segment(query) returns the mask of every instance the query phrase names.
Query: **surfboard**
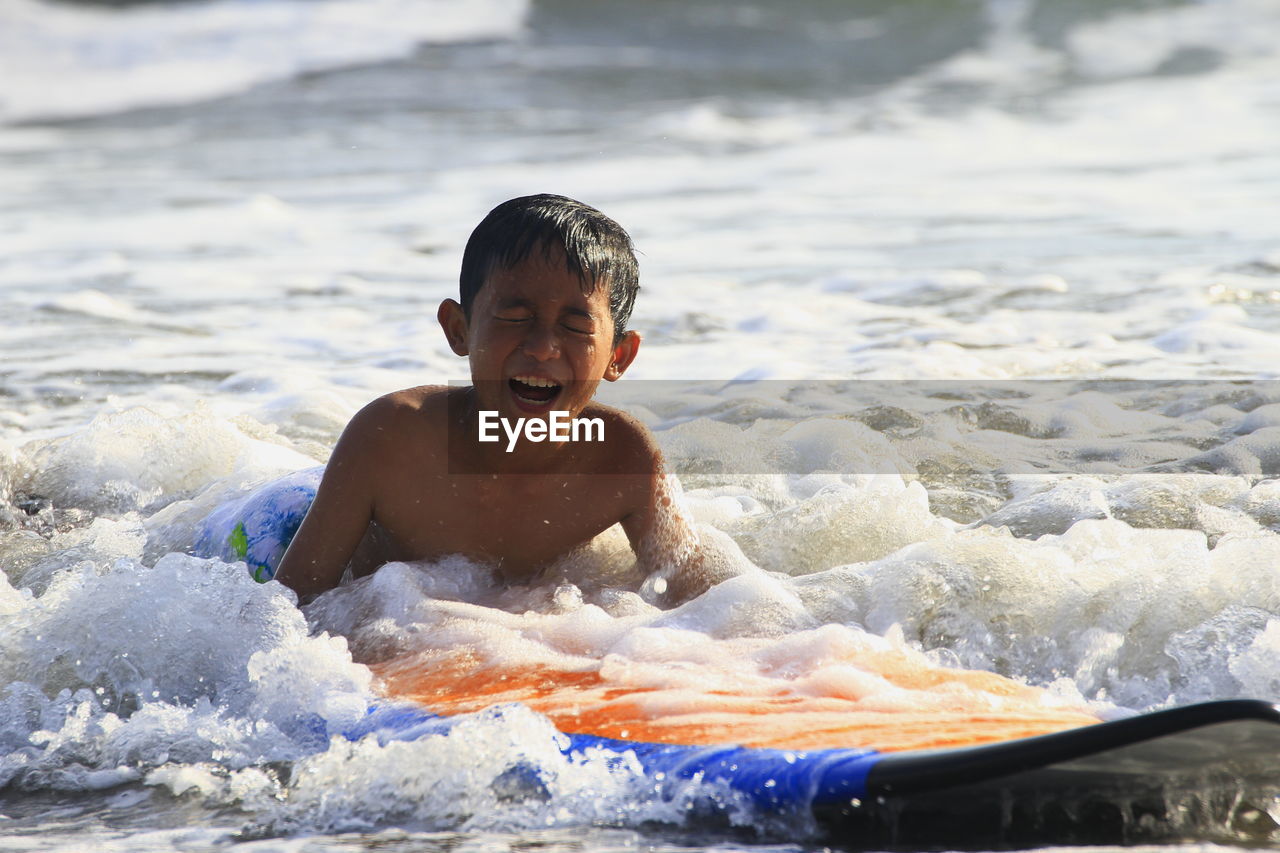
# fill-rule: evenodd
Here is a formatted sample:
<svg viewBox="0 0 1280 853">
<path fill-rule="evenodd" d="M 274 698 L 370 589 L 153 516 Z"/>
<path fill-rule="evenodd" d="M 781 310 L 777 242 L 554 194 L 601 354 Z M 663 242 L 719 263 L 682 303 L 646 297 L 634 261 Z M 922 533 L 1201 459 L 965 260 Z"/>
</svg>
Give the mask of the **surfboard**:
<svg viewBox="0 0 1280 853">
<path fill-rule="evenodd" d="M 373 664 L 384 694 L 360 724 L 341 733 L 347 737 L 410 740 L 447 732 L 451 716 L 518 702 L 548 716 L 565 735 L 565 755 L 604 754 L 639 766 L 663 798 L 687 794 L 691 785 L 744 798 L 759 813 L 813 827 L 824 842 L 849 849 L 993 849 L 1044 845 L 1198 841 L 1261 843 L 1280 839 L 1280 708 L 1262 701 L 1230 700 L 1176 708 L 1109 722 L 1040 701 L 1041 692 L 994 674 L 921 665 L 904 651 L 859 652 L 858 668 L 898 690 L 940 687 L 940 694 L 989 697 L 985 708 L 927 708 L 916 712 L 870 708 L 840 690 L 821 693 L 740 686 L 732 690 L 682 685 L 676 692 L 634 678 L 610 679 L 599 665 L 570 669 L 547 665 L 504 666 L 470 652 L 435 649 Z M 321 472 L 315 468 L 283 479 L 211 513 L 196 538 L 195 553 L 246 562 L 257 579 L 268 580 L 305 513 Z M 711 796 L 709 814 L 726 804 Z"/>
<path fill-rule="evenodd" d="M 1170 709 L 1056 733 L 993 744 L 949 749 L 886 753 L 871 749 L 787 750 L 726 745 L 700 746 L 639 742 L 581 734 L 569 735 L 562 751 L 571 758 L 594 750 L 637 761 L 662 796 L 675 797 L 691 784 L 725 788 L 749 801 L 760 813 L 813 819 L 821 842 L 847 849 L 908 850 L 935 849 L 1002 849 L 1051 845 L 1203 842 L 1260 844 L 1275 839 L 1280 828 L 1275 819 L 1280 788 L 1280 707 L 1256 700 L 1226 700 Z M 343 733 L 349 738 L 413 739 L 442 733 L 449 722 L 417 704 L 391 702 L 373 708 L 361 724 Z"/>
</svg>

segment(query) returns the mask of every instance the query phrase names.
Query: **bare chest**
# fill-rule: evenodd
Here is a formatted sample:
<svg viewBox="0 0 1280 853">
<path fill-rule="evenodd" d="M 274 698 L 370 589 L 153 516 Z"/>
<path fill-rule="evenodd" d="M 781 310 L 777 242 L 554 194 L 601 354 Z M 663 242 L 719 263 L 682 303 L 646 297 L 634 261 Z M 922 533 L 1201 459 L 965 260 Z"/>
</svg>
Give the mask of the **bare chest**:
<svg viewBox="0 0 1280 853">
<path fill-rule="evenodd" d="M 516 579 L 533 573 L 620 521 L 628 504 L 624 485 L 607 476 L 583 475 L 548 476 L 524 475 L 494 477 L 490 475 L 433 476 L 411 493 L 397 495 L 379 505 L 375 518 L 389 535 L 395 552 L 390 559 L 416 560 L 459 554 L 500 565 L 509 578 Z"/>
</svg>

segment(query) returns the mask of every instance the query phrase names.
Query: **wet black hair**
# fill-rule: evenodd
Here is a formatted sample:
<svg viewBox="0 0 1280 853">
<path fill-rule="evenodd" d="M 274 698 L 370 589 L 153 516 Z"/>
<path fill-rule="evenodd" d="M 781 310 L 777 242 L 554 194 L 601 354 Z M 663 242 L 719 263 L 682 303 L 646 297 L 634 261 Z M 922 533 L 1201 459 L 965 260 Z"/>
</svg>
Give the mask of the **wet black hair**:
<svg viewBox="0 0 1280 853">
<path fill-rule="evenodd" d="M 609 287 L 608 302 L 614 325 L 615 344 L 621 339 L 631 315 L 639 285 L 638 265 L 630 236 L 619 224 L 596 209 L 580 202 L 559 195 L 541 194 L 515 198 L 498 205 L 474 229 L 464 250 L 460 276 L 460 302 L 468 317 L 476 296 L 493 269 L 513 267 L 539 248 L 548 259 L 562 249 L 568 271 L 580 279 L 585 294 L 591 294 L 600 282 Z"/>
</svg>

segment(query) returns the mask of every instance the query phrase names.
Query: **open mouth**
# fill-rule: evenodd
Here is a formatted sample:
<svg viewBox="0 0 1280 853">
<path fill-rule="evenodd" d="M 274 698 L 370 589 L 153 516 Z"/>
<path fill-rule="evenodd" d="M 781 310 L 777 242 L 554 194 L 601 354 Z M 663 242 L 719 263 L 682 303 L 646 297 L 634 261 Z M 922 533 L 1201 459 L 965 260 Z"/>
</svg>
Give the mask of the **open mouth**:
<svg viewBox="0 0 1280 853">
<path fill-rule="evenodd" d="M 541 406 L 545 405 L 556 399 L 562 389 L 561 385 L 551 380 L 532 376 L 518 376 L 509 380 L 508 385 L 517 400 L 530 405 Z"/>
</svg>

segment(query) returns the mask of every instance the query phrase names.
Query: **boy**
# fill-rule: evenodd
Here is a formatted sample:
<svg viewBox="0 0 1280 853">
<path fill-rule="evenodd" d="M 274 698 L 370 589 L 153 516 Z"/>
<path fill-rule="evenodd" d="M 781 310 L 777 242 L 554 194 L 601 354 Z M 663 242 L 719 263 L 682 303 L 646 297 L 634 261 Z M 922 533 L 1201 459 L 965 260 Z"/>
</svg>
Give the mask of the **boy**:
<svg viewBox="0 0 1280 853">
<path fill-rule="evenodd" d="M 680 515 L 653 438 L 637 420 L 591 399 L 601 379 L 615 382 L 636 358 L 641 336 L 626 328 L 638 287 L 638 270 L 630 238 L 620 226 L 594 208 L 556 195 L 517 197 L 496 207 L 474 230 L 463 253 L 459 302 L 446 298 L 436 314 L 453 352 L 470 359 L 471 387 L 421 386 L 376 399 L 353 418 L 334 449 L 313 503 L 275 575 L 305 600 L 337 585 L 349 564 L 358 576 L 390 560 L 412 561 L 458 553 L 495 566 L 507 582 L 528 582 L 550 563 L 620 522 L 661 601 L 681 601 L 738 571 L 733 553 L 706 558 L 691 525 Z M 566 436 L 568 419 L 579 419 L 590 428 Z"/>
</svg>

